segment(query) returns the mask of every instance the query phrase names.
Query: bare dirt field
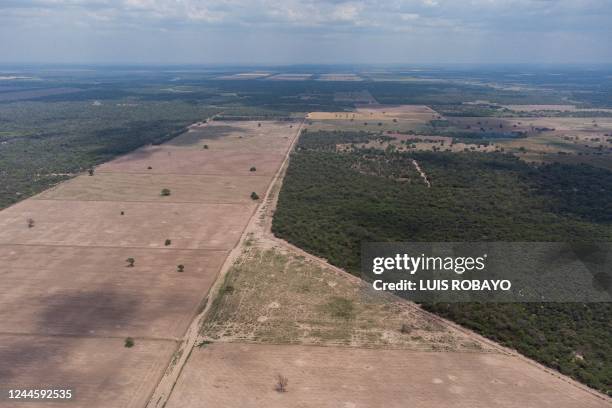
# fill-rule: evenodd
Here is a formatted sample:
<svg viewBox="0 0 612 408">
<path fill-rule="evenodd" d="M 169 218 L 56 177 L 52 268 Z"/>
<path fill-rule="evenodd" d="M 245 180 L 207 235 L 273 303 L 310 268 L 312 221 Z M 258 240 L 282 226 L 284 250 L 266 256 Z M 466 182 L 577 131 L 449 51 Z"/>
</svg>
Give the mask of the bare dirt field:
<svg viewBox="0 0 612 408">
<path fill-rule="evenodd" d="M 77 399 L 56 406 L 97 407 L 144 407 L 167 368 L 177 363 L 188 326 L 205 305 L 205 300 L 230 250 L 235 246 L 259 202 L 249 198 L 252 191 L 264 195 L 300 126 L 267 122 L 242 122 L 229 132 L 226 125 L 206 124 L 214 138 L 209 149 L 183 143 L 147 147 L 96 168 L 93 176 L 82 175 L 0 212 L 0 380 L 1 385 L 37 386 L 53 385 L 73 388 Z M 126 337 L 134 338 L 135 347 L 123 347 Z M 242 134 L 249 134 L 248 147 L 240 144 Z M 171 195 L 161 195 L 161 188 L 170 189 Z M 36 407 L 54 405 L 37 402 Z"/>
<path fill-rule="evenodd" d="M 610 407 L 607 402 L 570 385 L 564 381 L 513 357 L 496 354 L 416 352 L 327 347 L 230 344 L 209 344 L 193 352 L 190 360 L 177 384 L 167 407 L 171 408 L 206 407 L 243 408 L 306 407 L 329 408 L 346 407 L 483 408 L 547 407 L 562 408 L 589 408 Z M 276 377 L 279 373 L 288 379 L 287 392 L 275 391 Z"/>
<path fill-rule="evenodd" d="M 81 246 L 164 248 L 164 239 L 169 238 L 173 240 L 173 247 L 183 249 L 228 249 L 235 245 L 246 223 L 250 217 L 255 204 L 140 203 L 136 202 L 38 200 L 30 199 L 3 210 L 0 220 L 0 244 L 60 245 Z M 35 226 L 29 229 L 26 221 L 31 218 L 35 221 Z"/>
<path fill-rule="evenodd" d="M 124 348 L 123 339 L 115 338 L 89 337 L 31 336 L 22 335 L 0 334 L 0 376 L 2 388 L 41 388 L 72 389 L 75 397 L 70 401 L 55 403 L 39 402 L 22 402 L 10 403 L 6 400 L 0 401 L 0 405 L 4 408 L 76 407 L 143 407 L 146 403 L 151 383 L 156 381 L 163 371 L 176 347 L 175 341 L 137 339 L 133 348 Z"/>
<path fill-rule="evenodd" d="M 428 106 L 422 105 L 381 105 L 376 107 L 368 106 L 358 106 L 357 112 L 365 116 L 370 116 L 376 118 L 394 118 L 411 120 L 426 121 L 437 118 L 439 114 Z"/>
<path fill-rule="evenodd" d="M 315 130 L 342 130 L 376 132 L 398 132 L 402 133 L 416 130 L 421 126 L 426 124 L 431 120 L 439 118 L 441 116 L 429 107 L 422 105 L 369 105 L 359 105 L 355 111 L 339 112 L 312 112 L 307 115 L 308 125 L 308 129 Z"/>
<path fill-rule="evenodd" d="M 428 121 L 434 119 L 438 116 L 437 112 L 424 105 L 384 105 L 377 106 L 361 105 L 353 112 L 312 112 L 307 115 L 307 119 L 316 120 L 332 120 L 353 119 L 358 121 L 369 120 L 379 120 L 400 119 L 418 121 Z"/>
<path fill-rule="evenodd" d="M 236 176 L 248 176 L 255 175 L 249 170 L 254 165 L 257 169 L 256 175 L 263 175 L 272 176 L 282 161 L 283 155 L 276 153 L 269 153 L 253 151 L 249 152 L 240 150 L 236 151 L 225 149 L 221 150 L 203 149 L 198 150 L 192 149 L 170 148 L 156 146 L 141 149 L 131 154 L 99 166 L 96 172 L 144 173 L 159 174 L 209 175 Z"/>
<path fill-rule="evenodd" d="M 179 338 L 185 330 L 192 316 L 200 305 L 203 295 L 211 285 L 228 251 L 195 251 L 191 250 L 72 247 L 4 245 L 0 247 L 0 257 L 3 261 L 0 285 L 0 331 L 13 333 L 61 335 L 142 337 L 155 338 Z M 127 267 L 126 258 L 135 258 L 135 267 Z M 184 265 L 184 273 L 176 271 L 179 264 Z"/>
<path fill-rule="evenodd" d="M 51 200 L 58 199 L 64 200 L 95 201 L 128 201 L 170 203 L 252 203 L 250 196 L 251 192 L 264 192 L 269 182 L 269 176 L 253 174 L 243 177 L 229 176 L 148 174 L 136 173 L 129 174 L 100 172 L 91 177 L 78 177 L 56 186 L 35 197 L 37 199 Z M 161 196 L 161 189 L 171 187 L 171 196 Z"/>
<path fill-rule="evenodd" d="M 291 135 L 298 126 L 297 122 L 259 122 L 237 121 L 216 121 L 189 127 L 189 131 L 168 142 L 165 146 L 174 146 L 202 150 L 206 144 L 210 152 L 229 149 L 235 152 L 254 152 L 277 153 L 283 156 L 292 140 Z"/>
</svg>

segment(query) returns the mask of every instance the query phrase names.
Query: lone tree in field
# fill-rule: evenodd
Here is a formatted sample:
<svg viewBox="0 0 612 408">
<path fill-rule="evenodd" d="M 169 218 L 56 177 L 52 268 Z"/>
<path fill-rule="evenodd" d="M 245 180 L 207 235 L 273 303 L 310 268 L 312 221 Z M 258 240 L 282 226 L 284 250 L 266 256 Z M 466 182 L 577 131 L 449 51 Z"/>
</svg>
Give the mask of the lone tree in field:
<svg viewBox="0 0 612 408">
<path fill-rule="evenodd" d="M 177 272 L 184 272 L 184 265 L 180 264 L 177 267 Z"/>
<path fill-rule="evenodd" d="M 277 392 L 282 393 L 283 393 L 287 391 L 288 381 L 289 383 L 288 378 L 280 374 L 278 374 L 276 378 L 276 383 L 275 388 Z"/>
<path fill-rule="evenodd" d="M 171 194 L 171 193 L 170 189 L 166 188 L 165 188 L 163 189 L 162 189 L 160 194 L 162 195 L 160 196 L 170 196 Z"/>
<path fill-rule="evenodd" d="M 171 241 L 170 239 L 166 239 L 164 243 L 165 246 L 167 246 L 171 245 Z"/>
<path fill-rule="evenodd" d="M 209 147 L 206 143 L 203 147 L 203 149 L 208 149 Z"/>
<path fill-rule="evenodd" d="M 35 224 L 35 223 L 34 219 L 30 218 L 28 219 L 27 220 L 27 224 L 28 228 L 33 228 Z"/>
<path fill-rule="evenodd" d="M 250 169 L 251 172 L 255 172 L 256 171 L 256 167 L 254 166 L 253 165 Z"/>
<path fill-rule="evenodd" d="M 131 337 L 127 337 L 125 340 L 124 345 L 126 348 L 130 348 L 134 346 L 135 344 L 135 342 L 133 338 Z"/>
<path fill-rule="evenodd" d="M 93 167 L 88 169 L 89 176 L 93 176 L 94 174 L 94 169 Z"/>
<path fill-rule="evenodd" d="M 258 200 L 259 198 L 258 194 L 256 192 L 252 192 L 250 196 L 252 200 Z"/>
<path fill-rule="evenodd" d="M 131 257 L 130 257 L 126 259 L 127 265 L 127 267 L 134 267 L 135 261 L 135 259 Z"/>
</svg>

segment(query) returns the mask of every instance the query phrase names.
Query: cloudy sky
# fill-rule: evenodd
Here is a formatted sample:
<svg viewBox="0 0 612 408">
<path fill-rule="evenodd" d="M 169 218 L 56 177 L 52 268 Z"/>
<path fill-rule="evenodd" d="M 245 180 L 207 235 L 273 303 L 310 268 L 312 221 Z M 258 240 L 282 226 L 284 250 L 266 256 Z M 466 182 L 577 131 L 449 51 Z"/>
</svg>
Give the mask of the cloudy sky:
<svg viewBox="0 0 612 408">
<path fill-rule="evenodd" d="M 566 62 L 612 63 L 612 0 L 354 0 L 97 0 L 0 0 L 0 63 L 24 62 L 85 63 L 223 63 L 258 64 L 343 63 L 446 63 Z"/>
</svg>

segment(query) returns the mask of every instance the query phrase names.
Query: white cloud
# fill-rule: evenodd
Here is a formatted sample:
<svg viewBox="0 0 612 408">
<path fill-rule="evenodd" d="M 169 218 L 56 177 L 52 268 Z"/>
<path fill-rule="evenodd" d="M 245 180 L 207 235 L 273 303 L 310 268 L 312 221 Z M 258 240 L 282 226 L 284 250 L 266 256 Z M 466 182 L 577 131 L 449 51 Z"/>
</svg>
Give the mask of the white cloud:
<svg viewBox="0 0 612 408">
<path fill-rule="evenodd" d="M 127 49 L 128 59 L 136 50 L 151 49 L 165 44 L 166 50 L 182 46 L 171 41 L 179 36 L 185 45 L 199 44 L 205 38 L 233 49 L 241 49 L 243 55 L 249 55 L 245 38 L 251 39 L 256 44 L 270 42 L 296 43 L 301 47 L 311 47 L 311 54 L 316 55 L 322 41 L 336 42 L 341 37 L 353 44 L 376 44 L 374 48 L 359 50 L 365 56 L 375 51 L 382 53 L 390 41 L 396 41 L 396 50 L 406 43 L 412 56 L 425 42 L 442 55 L 454 55 L 464 49 L 480 46 L 492 53 L 498 53 L 504 38 L 530 38 L 520 44 L 542 44 L 540 38 L 575 38 L 574 43 L 612 57 L 612 43 L 608 40 L 612 35 L 612 0 L 388 0 L 384 1 L 374 0 L 0 0 L 0 34 L 17 41 L 0 43 L 0 60 L 25 53 L 39 44 L 61 40 L 69 44 L 81 40 L 90 42 L 101 37 L 100 47 L 109 47 L 104 52 Z M 297 45 L 286 48 L 296 53 Z M 585 53 L 583 49 L 576 49 L 575 54 Z M 137 32 L 144 33 L 137 41 Z"/>
<path fill-rule="evenodd" d="M 524 22 L 523 29 L 530 25 L 535 29 L 542 23 L 540 19 L 557 20 L 566 23 L 568 18 L 583 19 L 589 18 L 603 26 L 602 17 L 612 17 L 612 4 L 606 0 L 397 0 L 384 3 L 374 0 L 341 1 L 337 0 L 116 0 L 0 0 L 1 18 L 7 16 L 6 10 L 29 10 L 30 18 L 37 18 L 43 9 L 58 17 L 80 15 L 100 23 L 104 21 L 120 24 L 124 21 L 131 24 L 138 18 L 143 25 L 150 24 L 150 20 L 170 23 L 169 29 L 177 25 L 194 23 L 233 26 L 268 26 L 276 24 L 286 27 L 313 27 L 324 26 L 330 29 L 336 24 L 340 27 L 378 27 L 381 31 L 395 23 L 418 20 L 424 24 L 441 19 L 452 22 L 458 26 L 486 26 L 499 29 L 500 23 Z"/>
</svg>

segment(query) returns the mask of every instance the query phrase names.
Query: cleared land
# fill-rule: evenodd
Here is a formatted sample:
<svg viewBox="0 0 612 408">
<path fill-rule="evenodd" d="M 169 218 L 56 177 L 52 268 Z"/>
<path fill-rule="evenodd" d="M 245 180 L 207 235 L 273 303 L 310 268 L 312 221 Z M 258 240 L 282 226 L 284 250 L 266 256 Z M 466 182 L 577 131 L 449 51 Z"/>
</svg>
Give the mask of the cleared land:
<svg viewBox="0 0 612 408">
<path fill-rule="evenodd" d="M 250 244 L 225 278 L 220 298 L 216 300 L 201 331 L 202 341 L 277 343 L 329 345 L 346 345 L 364 347 L 388 347 L 415 350 L 425 350 L 492 351 L 490 346 L 442 323 L 437 319 L 408 303 L 391 296 L 383 296 L 373 291 L 362 281 L 347 274 L 335 272 L 292 252 L 273 247 L 265 249 L 252 237 Z"/>
<path fill-rule="evenodd" d="M 89 336 L 123 336 L 179 338 L 185 330 L 194 312 L 199 306 L 205 291 L 212 283 L 226 255 L 227 251 L 195 251 L 189 250 L 73 247 L 1 245 L 0 257 L 3 261 L 0 285 L 0 318 L 2 331 L 11 333 Z M 135 267 L 128 267 L 125 260 L 130 257 L 135 258 Z M 186 266 L 183 273 L 176 272 L 179 264 Z"/>
<path fill-rule="evenodd" d="M 157 146 L 139 150 L 130 155 L 99 166 L 97 172 L 140 173 L 198 175 L 246 176 L 253 175 L 249 167 L 256 166 L 258 175 L 272 176 L 282 161 L 282 155 L 274 153 L 223 150 L 202 149 L 198 150 L 190 149 L 168 149 Z"/>
<path fill-rule="evenodd" d="M 230 150 L 234 152 L 253 152 L 278 153 L 282 160 L 292 140 L 291 136 L 298 125 L 293 122 L 284 123 L 280 122 L 244 122 L 240 121 L 230 122 L 215 121 L 209 124 L 202 124 L 190 127 L 189 131 L 171 140 L 164 146 L 176 146 L 184 148 L 189 147 L 198 150 L 204 149 L 204 145 L 208 146 L 209 153 L 221 150 Z"/>
<path fill-rule="evenodd" d="M 58 389 L 72 388 L 75 400 L 57 403 L 27 402 L 10 403 L 4 399 L 0 404 L 4 408 L 77 407 L 141 407 L 145 405 L 151 385 L 162 373 L 176 346 L 176 342 L 140 339 L 136 339 L 136 344 L 131 348 L 124 348 L 123 339 L 96 337 L 32 336 L 0 334 L 0 377 L 3 388 L 40 388 L 46 386 Z"/>
<path fill-rule="evenodd" d="M 8 208 L 0 213 L 0 320 L 0 384 L 30 386 L 53 385 L 73 388 L 77 399 L 57 406 L 120 407 L 144 407 L 165 370 L 176 361 L 178 348 L 190 322 L 204 305 L 204 301 L 230 249 L 235 246 L 257 205 L 249 196 L 253 190 L 263 195 L 284 156 L 300 124 L 264 122 L 243 122 L 236 126 L 224 123 L 209 124 L 196 140 L 210 145 L 209 149 L 181 142 L 144 148 L 96 168 L 93 176 L 83 175 Z M 125 337 L 134 337 L 135 347 L 124 348 Z M 248 146 L 239 145 L 240 135 L 249 134 Z M 170 189 L 171 195 L 160 195 L 162 187 Z M 133 258 L 135 265 L 129 266 L 128 258 Z"/>
<path fill-rule="evenodd" d="M 63 200 L 96 201 L 142 201 L 166 203 L 253 203 L 249 196 L 252 191 L 260 192 L 265 190 L 269 181 L 269 176 L 253 174 L 244 177 L 226 176 L 194 175 L 140 174 L 102 173 L 89 177 L 78 177 L 61 184 L 38 195 L 36 199 L 52 200 L 57 199 Z M 171 187 L 171 196 L 164 196 L 160 195 L 161 189 Z"/>
<path fill-rule="evenodd" d="M 564 381 L 513 357 L 493 354 L 407 352 L 403 351 L 297 346 L 224 344 L 213 344 L 194 351 L 172 395 L 168 408 L 209 406 L 214 407 L 353 407 L 406 407 L 425 408 L 462 407 L 466 408 L 515 407 L 597 408 L 610 406 L 607 402 L 571 386 Z M 274 390 L 278 373 L 288 378 L 287 392 L 281 393 Z"/>
<path fill-rule="evenodd" d="M 163 248 L 166 237 L 172 239 L 175 248 L 188 249 L 228 249 L 234 246 L 251 214 L 255 204 L 205 204 L 183 203 L 158 203 L 86 201 L 36 200 L 32 199 L 24 201 L 3 211 L 0 220 L 0 244 L 56 245 L 122 247 Z M 35 227 L 28 229 L 26 221 L 31 218 L 36 221 Z"/>
<path fill-rule="evenodd" d="M 309 130 L 332 130 L 378 132 L 405 132 L 417 130 L 432 120 L 439 119 L 440 115 L 426 105 L 366 105 L 359 105 L 355 111 L 345 112 L 312 112 L 307 115 Z"/>
</svg>

